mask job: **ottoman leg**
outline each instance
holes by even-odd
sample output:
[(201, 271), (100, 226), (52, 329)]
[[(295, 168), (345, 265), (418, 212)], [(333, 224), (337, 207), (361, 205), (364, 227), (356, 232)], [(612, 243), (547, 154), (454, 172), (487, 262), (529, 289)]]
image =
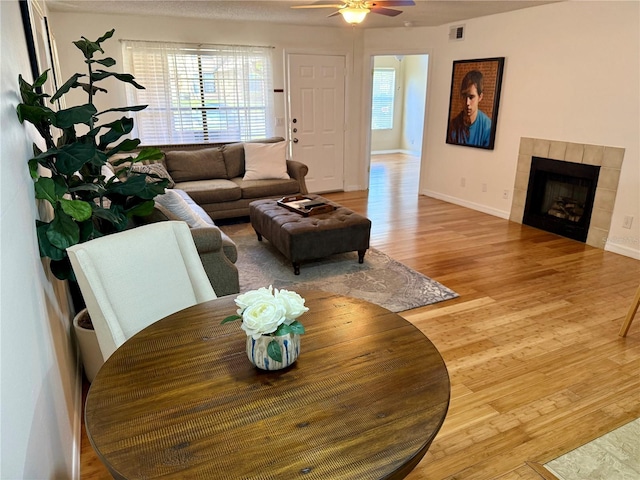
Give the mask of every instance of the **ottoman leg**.
[(294, 274), (297, 275), (301, 274), (300, 273), (300, 263), (298, 262), (292, 262), (294, 270)]
[(364, 257), (366, 252), (366, 248), (365, 250), (358, 250), (358, 260), (359, 264), (362, 264), (364, 261)]
[(258, 241), (262, 241), (262, 237), (261, 233), (260, 233), (257, 231), (255, 231), (257, 236)]

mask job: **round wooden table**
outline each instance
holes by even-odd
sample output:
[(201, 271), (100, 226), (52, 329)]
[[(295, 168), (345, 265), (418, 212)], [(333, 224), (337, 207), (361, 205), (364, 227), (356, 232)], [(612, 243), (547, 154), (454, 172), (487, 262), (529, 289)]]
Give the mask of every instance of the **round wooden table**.
[(451, 393), (447, 369), (436, 347), (416, 328), (397, 314), (362, 300), (317, 291), (302, 293), (310, 310), (299, 319), (306, 329), (297, 362), (287, 369), (273, 372), (259, 371), (248, 361), (245, 351), (246, 336), (238, 321), (220, 326), (221, 320), (237, 310), (232, 296), (197, 305), (164, 318), (132, 337), (109, 358), (92, 383), (86, 400), (85, 415), (87, 434), (96, 452), (115, 478), (298, 479), (403, 479), (423, 457), (445, 419)]

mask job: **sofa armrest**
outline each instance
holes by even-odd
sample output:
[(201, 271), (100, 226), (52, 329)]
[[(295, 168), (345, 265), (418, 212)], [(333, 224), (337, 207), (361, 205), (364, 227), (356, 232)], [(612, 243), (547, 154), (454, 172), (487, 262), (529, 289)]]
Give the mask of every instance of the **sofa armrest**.
[(287, 172), (290, 177), (298, 181), (300, 188), (300, 193), (307, 194), (308, 190), (306, 186), (305, 177), (308, 172), (308, 166), (301, 162), (293, 160), (287, 160)]
[(191, 228), (190, 230), (199, 254), (220, 251), (221, 251), (223, 246), (221, 231), (217, 227), (211, 226), (213, 227)]
[(194, 228), (190, 229), (195, 244), (206, 273), (217, 296), (219, 297), (227, 295), (239, 293), (239, 273), (237, 268), (224, 251), (224, 243), (221, 231), (215, 226), (210, 227)]

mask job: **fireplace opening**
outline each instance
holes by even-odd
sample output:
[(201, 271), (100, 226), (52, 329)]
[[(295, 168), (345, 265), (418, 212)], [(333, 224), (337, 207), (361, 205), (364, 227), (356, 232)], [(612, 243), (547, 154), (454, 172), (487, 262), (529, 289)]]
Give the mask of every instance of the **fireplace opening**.
[(537, 228), (580, 241), (585, 242), (587, 238), (600, 167), (575, 163), (558, 161), (539, 157), (532, 157), (532, 161), (523, 219), (523, 223)]

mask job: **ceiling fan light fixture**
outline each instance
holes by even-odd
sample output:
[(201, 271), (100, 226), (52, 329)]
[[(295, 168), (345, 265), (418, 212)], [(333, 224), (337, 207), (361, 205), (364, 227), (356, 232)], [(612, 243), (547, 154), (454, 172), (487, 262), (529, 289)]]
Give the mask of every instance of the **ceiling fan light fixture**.
[(370, 11), (370, 9), (366, 8), (360, 8), (346, 7), (339, 10), (339, 12), (343, 17), (346, 22), (350, 24), (358, 24), (362, 22)]

